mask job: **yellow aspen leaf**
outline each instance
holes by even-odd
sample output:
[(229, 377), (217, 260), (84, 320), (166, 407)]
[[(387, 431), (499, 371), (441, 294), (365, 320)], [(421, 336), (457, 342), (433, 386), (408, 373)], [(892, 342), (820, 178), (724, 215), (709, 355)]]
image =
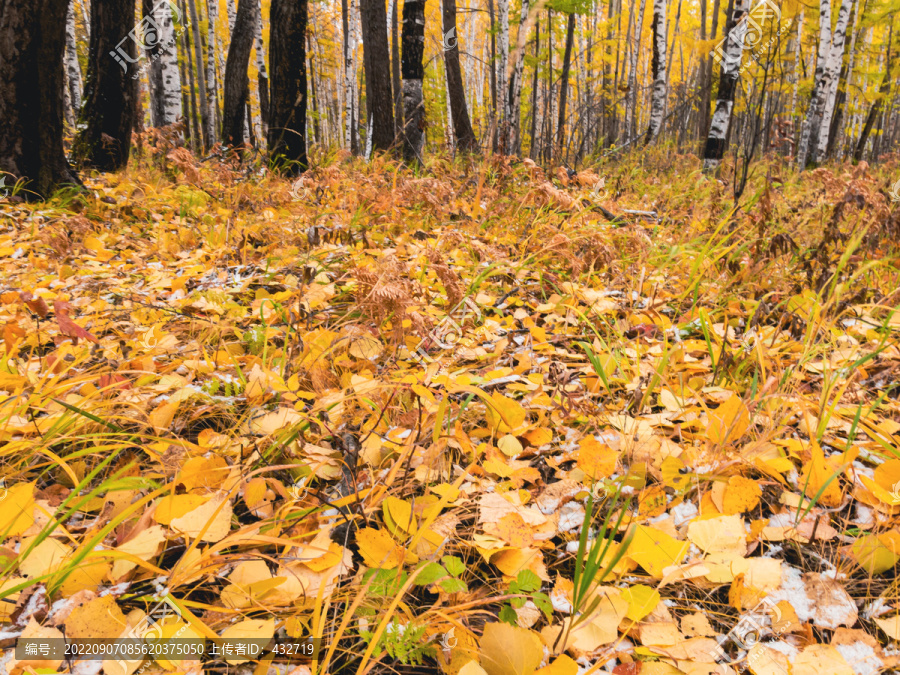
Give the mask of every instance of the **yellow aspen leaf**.
[(491, 524), (490, 530), (486, 524), (485, 531), (489, 534), (494, 534), (507, 542), (510, 546), (518, 548), (525, 548), (531, 545), (534, 541), (534, 536), (532, 530), (524, 521), (521, 515), (517, 513), (509, 513), (501, 518), (498, 522)]
[(126, 623), (126, 617), (118, 606), (114, 596), (107, 595), (94, 598), (72, 610), (65, 622), (67, 636), (76, 639), (111, 639), (119, 637)]
[(231, 526), (232, 508), (227, 496), (221, 495), (208, 501), (197, 508), (171, 521), (171, 526), (173, 530), (183, 533), (193, 538), (198, 538), (202, 541), (214, 543), (222, 540), (228, 535)]
[[(162, 527), (157, 525), (147, 528), (114, 549), (121, 553), (125, 553), (144, 561), (148, 561), (155, 557), (160, 546), (165, 540), (165, 533)], [(132, 560), (125, 557), (119, 557), (114, 560), (110, 574), (110, 579), (115, 580), (135, 568), (137, 564)]]
[(27, 483), (17, 483), (5, 489), (5, 496), (0, 506), (0, 537), (12, 537), (20, 535), (27, 531), (35, 522), (34, 514), (36, 507), (34, 496), (34, 482)]
[(158, 502), (154, 515), (157, 522), (163, 525), (170, 525), (173, 519), (178, 518), (196, 509), (207, 501), (209, 497), (197, 494), (192, 495), (186, 494), (170, 495), (163, 498)]
[[(35, 579), (56, 570), (71, 552), (71, 548), (58, 540), (48, 537), (35, 546), (25, 557), (20, 559), (18, 567), (21, 574), (31, 579)], [(24, 540), (21, 544), (21, 549), (24, 554), (36, 539), (32, 537)]]
[(523, 426), (527, 416), (527, 411), (516, 401), (503, 395), (499, 392), (494, 392), (491, 397), (491, 405), (486, 406), (488, 420), (492, 427), (497, 427), (500, 431), (507, 432), (511, 432)]
[(598, 441), (592, 436), (585, 436), (579, 443), (577, 466), (593, 481), (608, 477), (614, 473), (618, 459), (618, 454), (608, 446)]
[(687, 542), (678, 541), (669, 535), (653, 527), (640, 525), (635, 528), (635, 533), (626, 555), (654, 577), (662, 577), (664, 568), (681, 563), (689, 547)]
[(826, 464), (823, 451), (819, 445), (814, 443), (811, 448), (812, 458), (804, 467), (799, 482), (803, 485), (806, 496), (811, 500), (816, 500), (818, 504), (827, 507), (835, 507), (841, 504), (843, 497), (839, 476), (840, 472), (833, 469)]
[(178, 403), (169, 401), (163, 403), (153, 410), (149, 415), (150, 424), (154, 427), (157, 432), (162, 432), (170, 428), (171, 425), (178, 408)]
[(414, 534), (417, 528), (416, 518), (413, 514), (411, 503), (389, 495), (383, 502), (383, 511), (385, 524), (392, 534), (402, 538), (406, 536)]
[(627, 618), (635, 622), (639, 621), (649, 614), (659, 604), (661, 596), (658, 591), (642, 584), (629, 587), (621, 592), (622, 599), (628, 602)]
[(486, 623), (480, 643), (480, 659), (482, 667), (490, 675), (532, 675), (542, 662), (544, 653), (543, 645), (538, 635), (532, 631), (505, 623)]
[(394, 569), (400, 566), (405, 562), (412, 563), (417, 561), (417, 557), (397, 544), (387, 531), (373, 528), (363, 528), (357, 532), (357, 542), (360, 554), (369, 567), (384, 569)]
[(749, 427), (750, 421), (750, 414), (747, 407), (739, 396), (735, 394), (730, 397), (717, 408), (709, 413), (708, 428), (708, 435), (710, 440), (718, 444), (730, 444), (742, 437)]
[(740, 476), (731, 476), (728, 481), (723, 500), (723, 513), (727, 515), (736, 515), (755, 509), (759, 503), (762, 494), (762, 490), (757, 481)]
[(491, 562), (507, 576), (514, 578), (523, 570), (527, 569), (533, 571), (541, 580), (549, 581), (549, 576), (540, 549), (526, 547), (519, 549), (506, 549), (491, 556)]
[[(228, 640), (250, 640), (259, 641), (260, 645), (273, 638), (275, 630), (275, 623), (274, 619), (246, 619), (226, 628), (221, 634), (221, 637)], [(231, 664), (244, 663), (251, 659), (238, 656), (236, 657), (225, 657), (226, 661)]]
[(520, 441), (514, 436), (510, 434), (506, 434), (497, 441), (497, 446), (506, 456), (513, 457), (517, 456), (523, 452), (523, 447)]
[(576, 675), (579, 671), (578, 663), (568, 656), (564, 654), (557, 658), (548, 665), (536, 671), (535, 675)]

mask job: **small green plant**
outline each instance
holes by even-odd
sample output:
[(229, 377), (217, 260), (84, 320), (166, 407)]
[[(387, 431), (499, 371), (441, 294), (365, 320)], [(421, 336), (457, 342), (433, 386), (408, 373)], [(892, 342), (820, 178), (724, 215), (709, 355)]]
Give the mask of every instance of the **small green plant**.
[(509, 594), (526, 596), (511, 599), (509, 604), (503, 607), (499, 615), (499, 619), (512, 625), (517, 625), (517, 616), (516, 609), (523, 608), (529, 599), (544, 614), (548, 621), (552, 618), (553, 609), (552, 604), (548, 595), (540, 591), (541, 585), (541, 580), (533, 571), (525, 569), (519, 572), (516, 579), (509, 586)]
[(242, 340), (249, 352), (255, 355), (261, 355), (266, 345), (266, 327), (263, 325), (257, 325), (244, 332), (242, 336)]
[(215, 396), (220, 395), (228, 397), (240, 396), (245, 390), (244, 384), (240, 382), (226, 380), (215, 377), (202, 384), (201, 388), (203, 392), (211, 396)]
[[(374, 656), (378, 657), (385, 652), (392, 658), (404, 665), (416, 664), (421, 665), (425, 657), (435, 657), (435, 648), (427, 643), (425, 636), (426, 626), (412, 623), (401, 624), (395, 616), (382, 634), (374, 651)], [(374, 634), (367, 630), (361, 630), (360, 635), (368, 645), (371, 641)]]
[(454, 556), (443, 556), (441, 560), (442, 565), (435, 562), (425, 562), (420, 565), (425, 568), (419, 574), (414, 583), (421, 586), (436, 584), (447, 593), (468, 592), (468, 586), (460, 577), (466, 569), (462, 560)]

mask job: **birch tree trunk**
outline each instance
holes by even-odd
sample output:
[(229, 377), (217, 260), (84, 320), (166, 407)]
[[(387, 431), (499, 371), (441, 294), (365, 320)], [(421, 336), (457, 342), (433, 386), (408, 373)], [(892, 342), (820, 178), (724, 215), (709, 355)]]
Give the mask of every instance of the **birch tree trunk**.
[(394, 121), (395, 137), (400, 138), (402, 133), (404, 116), (401, 80), (401, 49), (399, 33), (399, 0), (394, 0), (390, 20), (391, 42), (391, 67), (392, 89), (394, 108)]
[(830, 0), (820, 0), (820, 14), (819, 43), (814, 80), (814, 85), (806, 118), (803, 124), (797, 155), (797, 161), (798, 169), (802, 171), (806, 167), (811, 147), (815, 145), (811, 138), (814, 133), (817, 137), (821, 122), (827, 86), (825, 78), (832, 47), (831, 20), (831, 7)]
[(529, 30), (528, 22), (529, 0), (522, 0), (522, 6), (520, 14), (519, 30), (517, 35), (514, 64), (511, 74), (509, 88), (507, 117), (510, 123), (509, 138), (507, 145), (511, 154), (519, 155), (521, 151), (520, 125), (521, 121), (521, 98), (525, 51), (526, 43)]
[(82, 100), (82, 75), (78, 59), (75, 29), (75, 16), (73, 4), (69, 4), (66, 21), (66, 43), (65, 48), (66, 80), (72, 120), (77, 119), (80, 112)]
[(216, 66), (218, 51), (218, 42), (216, 32), (216, 25), (218, 17), (218, 0), (207, 0), (207, 14), (208, 22), (206, 76), (207, 106), (210, 112), (210, 142), (214, 144), (217, 139), (217, 131), (220, 127), (217, 84)]
[(734, 4), (733, 12), (725, 28), (724, 57), (721, 61), (720, 81), (717, 98), (703, 155), (703, 172), (715, 171), (724, 156), (734, 103), (735, 93), (741, 63), (743, 39), (748, 25), (740, 20), (749, 12), (750, 0), (737, 0)]
[(509, 151), (507, 143), (509, 136), (509, 113), (507, 101), (508, 91), (509, 43), (509, 0), (498, 0), (499, 25), (497, 75), (497, 150), (503, 154)]
[(839, 83), (839, 74), (842, 66), (846, 41), (846, 32), (854, 0), (843, 0), (839, 12), (832, 40), (832, 46), (825, 69), (823, 84), (823, 103), (821, 119), (817, 127), (812, 130), (809, 149), (810, 162), (816, 164), (825, 159), (832, 119), (834, 111)]
[(666, 0), (654, 0), (653, 34), (654, 38), (652, 63), (653, 77), (653, 85), (650, 110), (650, 120), (645, 142), (648, 144), (654, 140), (660, 132), (665, 114), (667, 91), (667, 65)]
[(402, 51), (402, 62), (401, 67), (404, 110), (403, 143), (403, 154), (406, 161), (423, 161), (422, 156), (425, 138), (425, 123), (423, 91), (424, 63), (425, 7), (425, 0), (405, 0), (403, 8)]
[[(625, 131), (627, 141), (634, 137), (636, 128), (637, 83), (638, 54), (642, 30), (642, 26), (646, 0), (640, 0), (639, 10), (634, 17), (633, 34), (631, 48), (628, 82), (628, 104), (626, 108)], [(634, 11), (634, 0), (632, 6), (632, 14)]]
[(855, 8), (849, 53), (846, 67), (842, 67), (840, 80), (835, 103), (835, 113), (829, 130), (828, 143), (826, 150), (826, 157), (832, 155), (841, 143), (844, 126), (844, 114), (847, 89), (852, 84), (856, 45), (859, 35), (860, 14), (864, 12), (864, 7), (857, 2)]
[(258, 6), (255, 28), (255, 50), (258, 75), (257, 81), (260, 104), (260, 111), (261, 129), (262, 137), (266, 137), (268, 125), (269, 111), (270, 104), (269, 99), (269, 79), (266, 67), (266, 56), (262, 30), (263, 25), (262, 6), (261, 1)]
[(254, 38), (254, 25), (257, 19), (257, 6), (260, 0), (239, 0), (236, 19), (227, 57), (223, 91), (223, 125), (222, 134), (223, 142), (228, 146), (236, 148), (243, 146), (244, 138), (246, 103), (249, 91), (249, 79), (248, 70), (250, 54)]
[(444, 56), (449, 104), (454, 133), (459, 150), (464, 152), (476, 150), (477, 142), (469, 117), (459, 59), (459, 49), (457, 36), (456, 7), (456, 0), (442, 0), (442, 18), (444, 38)]
[(342, 11), (343, 53), (343, 90), (344, 112), (346, 123), (344, 138), (344, 145), (354, 155), (358, 153), (358, 143), (355, 131), (356, 119), (354, 104), (355, 76), (353, 68), (353, 55), (355, 51), (355, 46), (354, 36), (351, 32), (350, 27), (351, 15), (347, 0), (341, 0)]

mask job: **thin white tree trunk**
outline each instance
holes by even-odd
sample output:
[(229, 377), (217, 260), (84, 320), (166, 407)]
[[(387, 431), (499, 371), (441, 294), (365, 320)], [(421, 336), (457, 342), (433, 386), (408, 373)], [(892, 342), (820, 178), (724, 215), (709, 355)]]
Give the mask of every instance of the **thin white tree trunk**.
[[(634, 17), (628, 81), (628, 93), (629, 101), (626, 107), (625, 133), (627, 142), (633, 137), (635, 127), (637, 100), (637, 80), (638, 54), (642, 31), (642, 26), (646, 0), (640, 0), (639, 10)], [(634, 3), (632, 3), (632, 13), (634, 10)]]
[(797, 156), (798, 167), (801, 171), (805, 168), (810, 150), (812, 133), (818, 133), (823, 109), (826, 90), (825, 74), (832, 48), (831, 19), (831, 7), (830, 0), (820, 0), (820, 14), (819, 43), (814, 80), (814, 86), (806, 118), (801, 133)]
[[(268, 87), (268, 75), (266, 67), (266, 55), (262, 30), (263, 21), (262, 10), (262, 2), (257, 2), (258, 14), (255, 29), (256, 33), (255, 42), (255, 49), (257, 70), (259, 75), (257, 83), (259, 87), (264, 86)], [(258, 132), (258, 138), (262, 139), (266, 137), (267, 131), (264, 127), (261, 108), (260, 113)], [(261, 107), (264, 94), (260, 90), (259, 95)], [(264, 93), (267, 97), (268, 92)]]
[(527, 36), (530, 31), (530, 24), (528, 20), (529, 0), (522, 0), (519, 28), (517, 36), (514, 62), (509, 89), (507, 117), (509, 121), (509, 138), (507, 146), (510, 153), (519, 155), (521, 146), (520, 130), (521, 112), (521, 96), (524, 65), (524, 60)]
[[(733, 27), (725, 34), (723, 58), (719, 58), (721, 71), (718, 96), (712, 118), (704, 152), (703, 171), (708, 172), (715, 170), (723, 157), (732, 115), (736, 86), (740, 71), (744, 39), (747, 29), (747, 22), (743, 21), (737, 23), (733, 20), (726, 25)], [(732, 18), (741, 19), (749, 12), (750, 0), (735, 0)]]
[(75, 26), (75, 16), (73, 4), (69, 4), (66, 29), (65, 68), (69, 105), (66, 112), (71, 114), (72, 121), (76, 120), (81, 108), (82, 94), (82, 76), (78, 59)]
[(804, 16), (804, 12), (801, 10), (798, 17), (797, 26), (797, 36), (795, 40), (794, 47), (793, 87), (792, 92), (790, 117), (792, 130), (796, 130), (795, 121), (797, 118), (797, 106), (799, 82), (802, 70), (800, 45), (801, 45)]
[(509, 42), (509, 0), (498, 0), (498, 7), (500, 27), (497, 44), (499, 60), (497, 67), (497, 80), (498, 137), (501, 141), (501, 152), (510, 152), (505, 142), (508, 137), (508, 126), (509, 122), (508, 107), (503, 103), (507, 100), (508, 92)]
[(229, 28), (229, 36), (233, 33), (236, 16), (236, 7), (235, 0), (226, 0), (226, 9), (228, 18)]
[(217, 84), (217, 69), (218, 47), (216, 28), (218, 16), (218, 0), (207, 0), (208, 27), (206, 75), (207, 87), (207, 100), (210, 113), (210, 144), (216, 144), (221, 123), (219, 112)]
[(846, 41), (846, 33), (853, 4), (853, 0), (843, 0), (839, 12), (832, 40), (832, 47), (826, 67), (822, 114), (815, 145), (810, 147), (811, 160), (817, 163), (823, 161), (826, 157), (830, 128), (836, 101), (840, 73)]
[(653, 80), (649, 121), (646, 142), (650, 143), (657, 137), (661, 129), (665, 113), (667, 93), (667, 67), (666, 0), (654, 0), (653, 33), (654, 38), (653, 51)]

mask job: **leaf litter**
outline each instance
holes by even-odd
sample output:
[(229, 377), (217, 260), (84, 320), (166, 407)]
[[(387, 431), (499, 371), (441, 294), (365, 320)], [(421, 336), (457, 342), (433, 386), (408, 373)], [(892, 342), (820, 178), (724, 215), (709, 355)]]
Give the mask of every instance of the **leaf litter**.
[[(11, 646), (18, 637), (123, 637), (166, 597), (180, 610), (161, 627), (167, 636), (322, 639), (316, 661), (189, 660), (136, 663), (115, 675), (234, 668), (263, 673), (434, 671), (457, 674), (644, 673), (878, 673), (897, 667), (900, 485), (896, 220), (881, 188), (887, 181), (864, 164), (846, 173), (818, 170), (775, 188), (763, 185), (741, 212), (728, 211), (718, 180), (686, 185), (669, 158), (608, 183), (631, 186), (596, 204), (597, 173), (548, 176), (531, 161), (436, 162), (428, 178), (410, 178), (389, 160), (324, 162), (296, 185), (229, 165), (149, 155), (135, 173), (93, 179), (91, 196), (37, 207), (6, 203), (0, 233), (2, 361), (0, 365), (0, 449), (4, 472), (0, 505), (0, 615), (7, 673), (73, 671), (75, 664), (35, 657), (17, 660)], [(628, 210), (659, 214), (631, 221)]]

